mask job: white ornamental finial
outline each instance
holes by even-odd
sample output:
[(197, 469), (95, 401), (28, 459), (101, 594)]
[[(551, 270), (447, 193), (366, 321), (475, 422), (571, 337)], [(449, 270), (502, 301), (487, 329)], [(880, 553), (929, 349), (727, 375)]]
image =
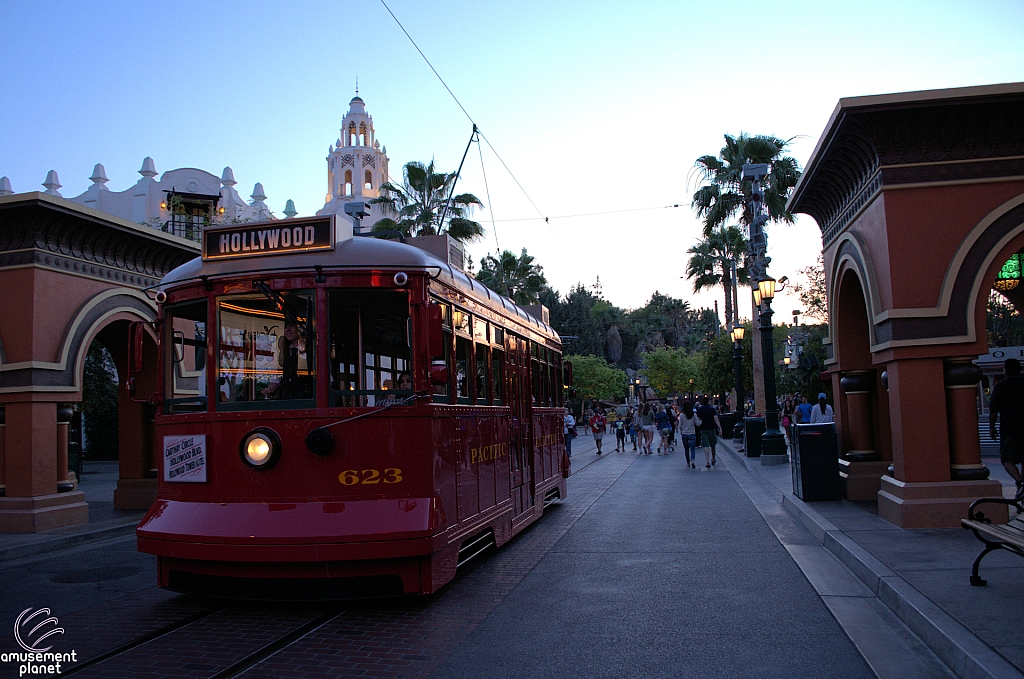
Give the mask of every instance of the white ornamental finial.
[(141, 176), (148, 177), (153, 177), (157, 175), (154, 162), (152, 158), (147, 156), (143, 162), (142, 168), (138, 171)]
[(59, 182), (58, 176), (55, 170), (50, 170), (47, 175), (45, 180), (42, 185), (46, 188), (45, 194), (60, 197), (62, 197), (58, 190), (62, 186)]
[(8, 176), (4, 176), (0, 178), (0, 196), (13, 195), (13, 191)]
[(264, 192), (263, 187), (261, 183), (256, 183), (251, 198), (256, 201), (260, 202), (264, 201), (267, 197)]
[(233, 175), (233, 169), (229, 167), (225, 167), (222, 173), (221, 181), (222, 185), (227, 186), (233, 186), (237, 183)]
[(102, 186), (109, 181), (105, 173), (105, 167), (101, 164), (97, 163), (95, 166), (90, 180), (99, 185)]

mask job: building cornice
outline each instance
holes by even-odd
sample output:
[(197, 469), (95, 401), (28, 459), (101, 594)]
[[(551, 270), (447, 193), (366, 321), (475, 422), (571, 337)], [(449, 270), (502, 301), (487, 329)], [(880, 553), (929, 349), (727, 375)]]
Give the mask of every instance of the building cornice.
[(998, 85), (841, 99), (787, 204), (791, 212), (809, 214), (818, 222), (826, 246), (842, 233), (859, 211), (885, 188), (927, 185), (935, 183), (950, 184), (1024, 179), (1024, 82)]

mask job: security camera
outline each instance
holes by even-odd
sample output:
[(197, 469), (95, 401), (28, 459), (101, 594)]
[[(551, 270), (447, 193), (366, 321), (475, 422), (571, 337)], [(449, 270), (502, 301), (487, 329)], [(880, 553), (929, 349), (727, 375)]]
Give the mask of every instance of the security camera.
[(345, 204), (344, 209), (345, 213), (351, 216), (361, 219), (370, 215), (369, 206), (363, 202), (354, 202), (352, 203)]
[(755, 164), (743, 164), (741, 178), (742, 180), (761, 181), (768, 173), (768, 165), (764, 163), (759, 163)]

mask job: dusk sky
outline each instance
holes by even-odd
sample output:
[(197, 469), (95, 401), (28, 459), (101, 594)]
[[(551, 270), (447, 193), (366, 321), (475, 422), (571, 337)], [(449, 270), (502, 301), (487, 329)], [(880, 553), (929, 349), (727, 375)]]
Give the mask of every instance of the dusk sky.
[[(701, 228), (689, 204), (697, 183), (692, 169), (698, 156), (719, 151), (724, 133), (772, 134), (792, 141), (791, 154), (805, 163), (840, 97), (1024, 80), (1024, 2), (653, 2), (425, 2), (386, 0), (536, 204), (536, 210), (487, 145), (470, 149), (458, 190), (475, 193), (488, 206), (474, 215), (489, 230), (485, 239), (469, 248), (476, 262), (496, 249), (529, 249), (559, 292), (600, 277), (605, 298), (621, 307), (640, 307), (655, 290), (710, 307), (721, 292), (694, 295), (684, 273), (686, 248), (695, 243)], [(469, 138), (472, 125), (379, 1), (218, 3), (52, 2), (4, 1), (0, 15), (0, 174), (9, 178), (15, 192), (38, 191), (48, 170), (57, 170), (65, 198), (85, 192), (94, 164), (103, 162), (114, 192), (135, 184), (144, 157), (152, 156), (159, 172), (193, 166), (218, 174), (231, 165), (244, 198), (261, 182), (277, 215), (291, 198), (302, 217), (321, 209), (327, 189), (326, 155), (354, 93), (356, 78), (381, 143), (386, 146), (394, 181), (407, 161), (434, 159), (441, 170), (455, 171)], [(768, 232), (771, 272), (777, 279), (813, 262), (822, 245), (816, 222), (802, 215), (795, 226), (772, 225)], [(783, 299), (776, 306), (784, 318), (797, 302)]]

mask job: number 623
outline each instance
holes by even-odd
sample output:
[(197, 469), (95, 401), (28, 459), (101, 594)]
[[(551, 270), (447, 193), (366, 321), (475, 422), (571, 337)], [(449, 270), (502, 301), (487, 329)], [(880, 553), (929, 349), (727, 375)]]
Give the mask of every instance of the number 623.
[(401, 473), (401, 469), (395, 468), (387, 468), (382, 471), (373, 469), (355, 470), (345, 470), (340, 473), (338, 477), (340, 483), (347, 486), (356, 485), (372, 485), (380, 483), (390, 484), (402, 482), (403, 478)]

